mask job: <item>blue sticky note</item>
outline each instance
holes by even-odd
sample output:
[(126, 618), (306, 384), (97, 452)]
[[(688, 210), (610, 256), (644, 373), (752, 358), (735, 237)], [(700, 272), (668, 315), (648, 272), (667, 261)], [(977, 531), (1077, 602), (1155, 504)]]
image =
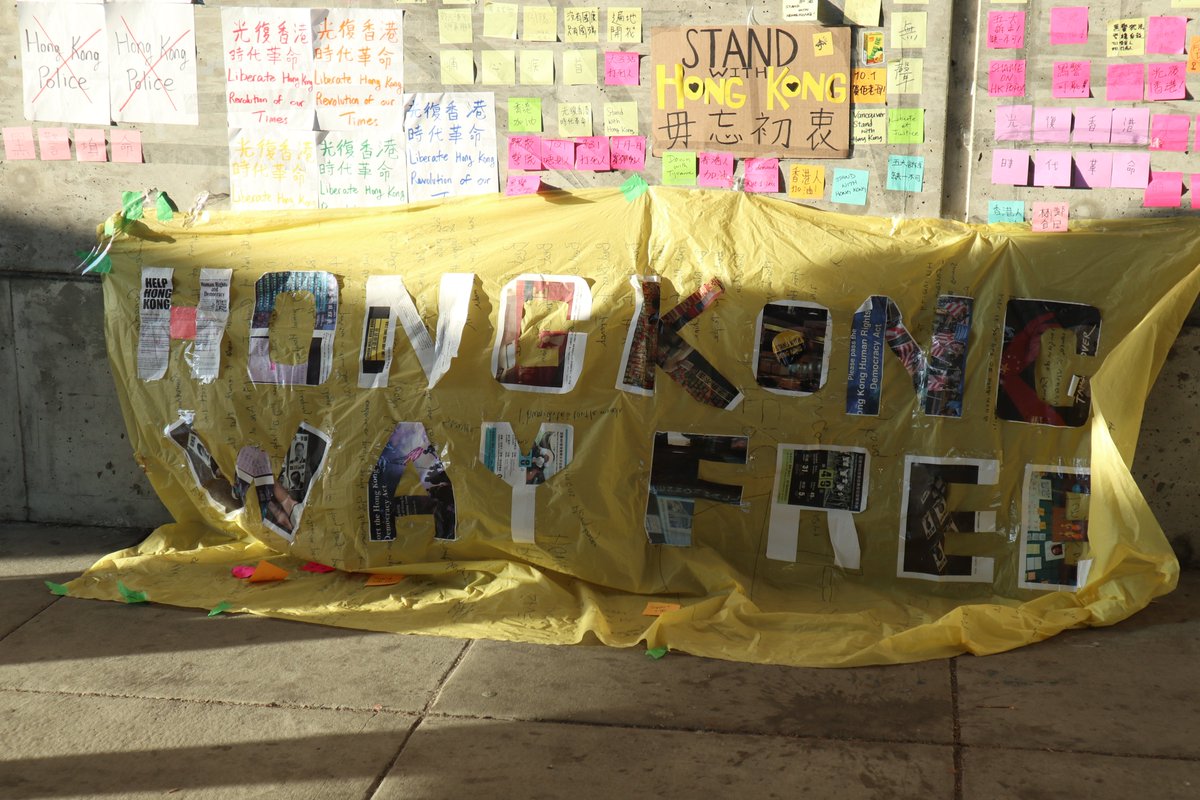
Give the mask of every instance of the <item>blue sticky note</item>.
[(988, 223), (1025, 223), (1024, 202), (1015, 200), (1005, 201), (991, 200), (988, 206)]
[(831, 195), (831, 201), (838, 203), (861, 205), (866, 205), (869, 180), (869, 172), (865, 170), (834, 168)]
[(886, 188), (892, 191), (919, 192), (923, 190), (924, 165), (924, 156), (889, 155)]

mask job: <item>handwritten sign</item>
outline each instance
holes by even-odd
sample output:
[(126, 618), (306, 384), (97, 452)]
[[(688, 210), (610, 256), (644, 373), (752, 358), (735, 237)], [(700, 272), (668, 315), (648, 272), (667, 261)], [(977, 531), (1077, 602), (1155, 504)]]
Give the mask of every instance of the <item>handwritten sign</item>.
[(891, 48), (925, 48), (927, 40), (927, 12), (895, 12), (890, 15), (892, 23), (890, 44)]
[(1072, 159), (1070, 151), (1037, 151), (1034, 155), (1034, 174), (1033, 185), (1041, 187), (1069, 187), (1071, 182), (1072, 164)]
[(1143, 90), (1145, 78), (1145, 64), (1110, 64), (1107, 68), (1106, 91), (1106, 100), (1113, 101), (1140, 101), (1143, 97)]
[(640, 63), (640, 57), (638, 53), (618, 51), (606, 51), (605, 56), (605, 85), (632, 86), (640, 85), (639, 67)]
[(22, 66), (23, 106), (25, 118), (30, 120), (59, 121), (108, 125), (110, 118), (108, 39), (105, 34), (105, 11), (102, 5), (81, 4), (19, 3), (17, 41)]
[(584, 137), (591, 136), (593, 128), (592, 119), (592, 108), (590, 102), (574, 102), (572, 103), (560, 103), (558, 107), (558, 132), (560, 137)]
[(791, 164), (788, 186), (788, 197), (795, 199), (823, 199), (825, 186), (825, 170), (824, 166), (797, 164)]
[(228, 124), (230, 128), (273, 126), (310, 131), (314, 122), (313, 46), (310, 14), (309, 9), (224, 7), (220, 10), (224, 51)]
[(315, 101), (318, 127), (325, 130), (353, 130), (361, 128), (387, 128), (395, 131), (402, 124), (404, 103), (402, 12), (398, 10), (341, 8), (329, 10), (324, 18), (314, 26), (315, 42)]
[(40, 156), (42, 161), (63, 160), (71, 160), (69, 133), (66, 128), (59, 128), (44, 127), (38, 129), (38, 143)]
[(1110, 186), (1111, 180), (1113, 153), (1100, 151), (1084, 151), (1075, 153), (1072, 184), (1089, 189), (1106, 188)]
[(993, 60), (989, 63), (988, 76), (988, 95), (992, 97), (1024, 97), (1026, 90), (1026, 62), (1023, 58), (1015, 60)]
[(887, 64), (886, 91), (887, 95), (914, 94), (922, 93), (923, 75), (923, 58), (902, 58), (895, 59)]
[(642, 43), (642, 9), (638, 7), (609, 7), (607, 11), (607, 41), (615, 43)]
[(1037, 143), (1052, 142), (1065, 143), (1069, 141), (1072, 121), (1072, 113), (1070, 108), (1048, 107), (1038, 107), (1034, 109), (1033, 128), (1033, 142)]
[(695, 186), (697, 177), (697, 160), (695, 151), (684, 151), (672, 150), (664, 153), (662, 157), (662, 174), (663, 184), (669, 186)]
[(697, 185), (706, 188), (731, 189), (733, 185), (734, 160), (731, 153), (723, 152), (699, 152), (698, 157)]
[(1186, 95), (1186, 76), (1185, 61), (1169, 63), (1153, 63), (1148, 65), (1148, 77), (1146, 87), (1146, 99), (1152, 101), (1173, 100), (1184, 99)]
[(1050, 41), (1051, 45), (1072, 44), (1087, 44), (1089, 29), (1089, 10), (1087, 6), (1077, 7), (1052, 7), (1050, 11)]
[(924, 109), (916, 108), (897, 108), (888, 110), (888, 144), (918, 144), (924, 142)]
[(1012, 106), (997, 106), (995, 110), (995, 140), (1000, 141), (1029, 141), (1031, 137), (1033, 105), (1014, 105)]
[(563, 82), (567, 85), (595, 85), (597, 81), (597, 54), (595, 50), (564, 50), (562, 55), (563, 61)]
[(113, 129), (110, 134), (112, 157), (113, 163), (142, 163), (143, 157), (140, 131), (127, 129)]
[(74, 134), (77, 160), (83, 162), (103, 162), (107, 160), (107, 145), (104, 131), (100, 129), (86, 128), (76, 128)]
[(1107, 24), (1107, 53), (1108, 57), (1123, 56), (1140, 56), (1145, 54), (1146, 18), (1131, 18), (1127, 19), (1110, 20)]
[(1144, 145), (1149, 144), (1149, 136), (1150, 110), (1146, 108), (1116, 108), (1111, 111), (1111, 144)]
[(891, 191), (918, 192), (923, 191), (923, 182), (925, 165), (924, 156), (908, 156), (891, 154), (888, 158), (886, 189)]
[(1074, 115), (1073, 141), (1077, 142), (1100, 143), (1109, 144), (1112, 124), (1113, 108), (1075, 107)]
[(1091, 88), (1090, 79), (1091, 61), (1069, 61), (1067, 62), (1054, 62), (1052, 70), (1052, 96), (1056, 98), (1089, 98)]
[(611, 169), (616, 170), (627, 170), (639, 172), (645, 168), (646, 139), (641, 136), (611, 136), (610, 145)]
[(569, 43), (598, 42), (600, 26), (599, 19), (599, 8), (564, 8), (564, 41)]
[(1069, 204), (1065, 202), (1036, 202), (1032, 204), (1030, 224), (1033, 231), (1038, 232), (1068, 232)]
[(1148, 208), (1161, 207), (1180, 207), (1183, 188), (1183, 172), (1164, 172), (1154, 171), (1144, 193), (1143, 206)]
[(318, 207), (319, 187), (319, 171), (317, 161), (316, 133), (260, 128), (253, 130), (233, 130), (230, 139), (230, 200), (235, 211), (314, 209)]
[(887, 69), (879, 68), (856, 69), (852, 71), (851, 85), (853, 102), (857, 104), (882, 104), (886, 102)]
[(575, 169), (582, 171), (609, 171), (611, 167), (611, 162), (609, 140), (603, 136), (588, 136), (577, 139), (575, 154), (576, 158)]
[(745, 159), (744, 166), (743, 186), (746, 192), (755, 193), (774, 193), (779, 191), (779, 160), (775, 158), (752, 158)]
[(1004, 185), (1022, 186), (1027, 185), (1029, 178), (1029, 155), (1027, 150), (995, 149), (992, 153), (992, 172), (991, 179), (993, 184)]
[(1024, 223), (1024, 203), (1020, 201), (1004, 201), (990, 200), (988, 210), (988, 224), (1005, 223)]
[(462, 93), (415, 93), (407, 96), (404, 120), (404, 135), (408, 164), (408, 197), (411, 202), (448, 197), (499, 192), (495, 109), (493, 93)]
[(636, 101), (622, 101), (604, 103), (603, 115), (604, 135), (609, 136), (634, 136), (638, 134), (638, 110)]
[(552, 42), (557, 41), (557, 8), (527, 5), (523, 9), (523, 39), (527, 41)]
[(1025, 31), (1025, 11), (989, 11), (987, 18), (987, 45), (989, 49), (1020, 49), (1024, 47)]
[(1187, 150), (1189, 139), (1190, 124), (1191, 120), (1188, 115), (1154, 114), (1151, 119), (1149, 149), (1153, 151), (1174, 151), (1183, 152)]
[(5, 161), (25, 160), (36, 160), (36, 153), (33, 129), (27, 126), (19, 127), (6, 127), (2, 129)]
[(188, 125), (198, 124), (194, 13), (191, 5), (154, 5), (135, 3), (121, 3), (105, 5), (110, 58), (110, 96), (112, 119), (118, 122), (152, 122)]
[(831, 193), (831, 201), (838, 203), (866, 206), (867, 196), (870, 173), (866, 170), (835, 168)]
[(1154, 54), (1179, 54), (1184, 52), (1186, 33), (1187, 18), (1182, 16), (1160, 16), (1149, 17), (1146, 35), (1146, 52)]
[(513, 97), (508, 100), (508, 108), (509, 130), (513, 132), (541, 132), (543, 128), (542, 123), (541, 98), (521, 98)]
[(1148, 152), (1123, 152), (1113, 154), (1111, 184), (1112, 188), (1126, 188), (1143, 189), (1148, 185), (1150, 157)]
[(887, 109), (873, 109), (853, 108), (852, 113), (852, 123), (851, 140), (853, 144), (865, 144), (869, 145), (886, 143), (887, 121)]
[(319, 207), (326, 208), (377, 207), (407, 203), (407, 185), (403, 141), (399, 135), (381, 131), (358, 131), (354, 132), (330, 132), (318, 146), (320, 182)]

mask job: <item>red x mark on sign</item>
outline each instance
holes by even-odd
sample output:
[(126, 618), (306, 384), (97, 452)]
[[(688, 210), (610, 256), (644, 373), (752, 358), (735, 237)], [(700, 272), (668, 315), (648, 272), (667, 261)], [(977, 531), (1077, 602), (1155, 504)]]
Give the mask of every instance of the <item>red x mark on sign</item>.
[[(66, 59), (62, 59), (61, 52), (40, 21), (35, 15), (34, 19), (43, 33), (59, 55), (60, 63), (30, 103), (35, 103), (40, 96), (52, 82), (54, 77), (65, 66), (78, 83), (79, 79), (70, 67), (68, 62), (75, 57), (82, 48), (104, 29), (100, 27), (90, 35), (76, 47)], [(80, 83), (79, 87), (90, 104), (90, 97)]]
[[(138, 85), (119, 108), (123, 111), (136, 94), (141, 85), (151, 73), (159, 80), (161, 91), (165, 94), (173, 109), (177, 110), (170, 93), (166, 88), (165, 82), (156, 72), (156, 68), (169, 51), (185, 37), (190, 34), (191, 30), (186, 30), (169, 45), (163, 49), (157, 60), (152, 65), (140, 48), (136, 48), (139, 54), (147, 65), (148, 69), (143, 73)], [(138, 39), (122, 15), (121, 20), (133, 41)]]

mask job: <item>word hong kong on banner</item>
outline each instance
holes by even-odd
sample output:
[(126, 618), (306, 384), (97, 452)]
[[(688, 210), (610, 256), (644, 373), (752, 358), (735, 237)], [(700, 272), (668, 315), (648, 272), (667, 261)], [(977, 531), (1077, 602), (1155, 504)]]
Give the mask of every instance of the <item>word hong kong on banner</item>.
[(784, 25), (780, 26), (716, 26), (655, 29), (651, 42), (651, 67), (653, 78), (653, 152), (657, 157), (667, 150), (726, 151), (740, 157), (769, 156), (788, 158), (848, 158), (850, 149), (850, 28), (829, 28), (813, 25)]

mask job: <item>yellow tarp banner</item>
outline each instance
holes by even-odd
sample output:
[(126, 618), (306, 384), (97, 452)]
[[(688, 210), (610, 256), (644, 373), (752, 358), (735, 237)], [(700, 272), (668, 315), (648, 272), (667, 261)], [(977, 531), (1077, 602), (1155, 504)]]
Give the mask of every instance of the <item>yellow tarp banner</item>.
[[(159, 603), (231, 610), (365, 629), (556, 643), (648, 644), (726, 659), (817, 666), (887, 663), (1007, 650), (1073, 627), (1116, 623), (1175, 586), (1178, 564), (1129, 471), (1146, 395), (1200, 286), (1200, 224), (1190, 218), (1083, 224), (1068, 234), (1036, 235), (1018, 228), (841, 216), (741, 194), (654, 189), (630, 203), (615, 191), (469, 200), (384, 211), (234, 216), (138, 223), (116, 245), (104, 286), (108, 349), (135, 456), (175, 520), (138, 547), (108, 556), (70, 584), (71, 595), (119, 600), (118, 581)], [(288, 572), (284, 580), (251, 583), (230, 573), (265, 559)], [(219, 271), (231, 268), (227, 325), (216, 346), (225, 307)], [(368, 572), (404, 575), (391, 585), (366, 585)], [(425, 323), (424, 336), (404, 313), (408, 297)], [(310, 560), (336, 569), (322, 574), (299, 568)]]

